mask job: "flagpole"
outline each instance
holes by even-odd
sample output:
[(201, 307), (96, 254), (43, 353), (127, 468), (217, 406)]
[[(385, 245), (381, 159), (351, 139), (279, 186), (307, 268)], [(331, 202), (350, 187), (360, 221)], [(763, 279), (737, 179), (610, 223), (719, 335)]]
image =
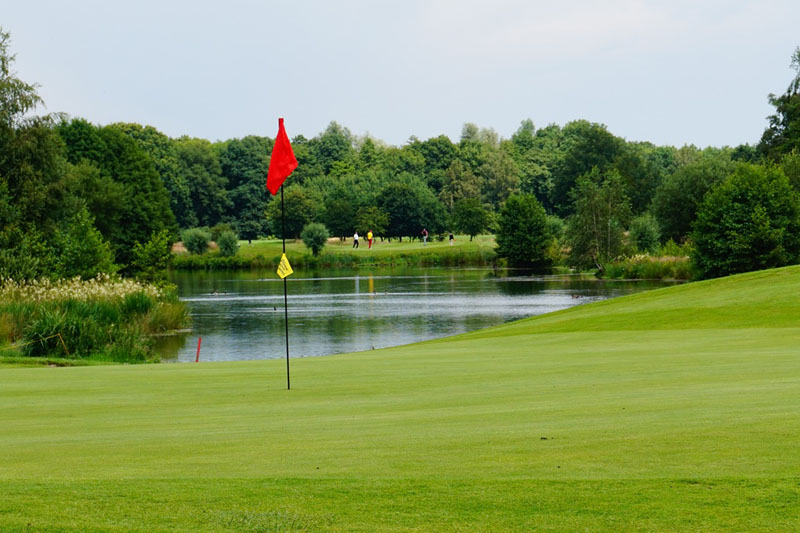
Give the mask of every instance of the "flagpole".
[[(286, 364), (287, 378), (287, 390), (290, 390), (290, 374), (289, 351), (288, 315), (288, 303), (287, 276), (283, 278), (284, 286), (284, 303), (285, 325)], [(283, 254), (286, 253), (285, 223), (284, 204), (284, 199), (283, 186), (280, 187), (281, 195), (281, 208), (282, 230)]]

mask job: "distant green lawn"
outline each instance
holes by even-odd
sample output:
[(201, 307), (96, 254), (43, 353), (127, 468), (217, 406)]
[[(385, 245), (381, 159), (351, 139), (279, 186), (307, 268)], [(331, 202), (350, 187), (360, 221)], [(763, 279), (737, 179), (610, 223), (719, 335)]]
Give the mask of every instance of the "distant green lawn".
[[(325, 253), (371, 255), (379, 258), (394, 255), (420, 252), (431, 253), (449, 253), (456, 251), (472, 252), (481, 249), (493, 249), (495, 245), (494, 235), (484, 235), (476, 236), (471, 242), (468, 236), (457, 235), (451, 247), (448, 240), (440, 241), (430, 238), (428, 243), (424, 244), (418, 240), (411, 241), (406, 238), (401, 242), (394, 238), (391, 242), (385, 240), (375, 239), (371, 251), (364, 236), (360, 239), (359, 248), (353, 248), (352, 236), (341, 242), (337, 239), (331, 239), (324, 249)], [(240, 249), (239, 254), (246, 258), (251, 258), (261, 254), (268, 259), (282, 254), (282, 241), (278, 239), (254, 240), (251, 244), (246, 241), (240, 241)], [(301, 240), (288, 240), (286, 244), (287, 248), (287, 255), (295, 254), (300, 255), (310, 253)]]
[(709, 531), (800, 531), (800, 266), (663, 289), (575, 308), (461, 336), (397, 348), (292, 361), (292, 391), (286, 391), (284, 361), (58, 368), (0, 368), (0, 530), (279, 531), (493, 531), (504, 530)]

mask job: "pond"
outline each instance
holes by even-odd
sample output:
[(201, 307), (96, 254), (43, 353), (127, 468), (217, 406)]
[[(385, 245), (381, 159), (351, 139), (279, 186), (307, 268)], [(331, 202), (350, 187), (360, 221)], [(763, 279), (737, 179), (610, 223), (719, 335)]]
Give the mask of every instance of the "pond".
[[(513, 271), (476, 268), (377, 269), (350, 271), (297, 272), (288, 278), (289, 349), (291, 357), (319, 356), (389, 347), (457, 334), (595, 301), (665, 286), (665, 282), (643, 281), (605, 281), (579, 276), (528, 276)], [(260, 272), (173, 272), (171, 280), (177, 285), (180, 298), (188, 303), (193, 322), (191, 333), (158, 339), (157, 349), (165, 362), (194, 362), (196, 357), (198, 337), (202, 337), (200, 361), (223, 361), (280, 358), (285, 357), (285, 338), (283, 281), (271, 270)]]

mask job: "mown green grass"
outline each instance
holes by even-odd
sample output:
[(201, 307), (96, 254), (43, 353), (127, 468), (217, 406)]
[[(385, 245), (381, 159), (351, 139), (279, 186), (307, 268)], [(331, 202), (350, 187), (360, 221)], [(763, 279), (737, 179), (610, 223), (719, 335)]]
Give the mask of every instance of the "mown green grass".
[(292, 391), (285, 390), (284, 361), (135, 366), (52, 368), (6, 368), (0, 375), (0, 530), (160, 530), (349, 531), (646, 530), (794, 531), (800, 527), (800, 317), (797, 300), (800, 268), (794, 267), (669, 288), (580, 307), (458, 337), (384, 350), (292, 361)]

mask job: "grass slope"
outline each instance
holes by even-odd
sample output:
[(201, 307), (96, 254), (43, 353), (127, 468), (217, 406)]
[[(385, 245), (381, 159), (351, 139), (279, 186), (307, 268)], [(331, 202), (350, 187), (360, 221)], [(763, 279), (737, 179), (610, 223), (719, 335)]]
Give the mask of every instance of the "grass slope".
[(792, 267), (664, 289), (585, 306), (461, 336), (392, 349), (292, 361), (293, 390), (286, 392), (283, 361), (137, 366), (2, 369), (0, 377), (0, 530), (141, 530), (368, 531), (391, 530), (735, 530), (788, 531), (800, 529), (800, 416), (800, 317), (797, 300), (800, 268)]

